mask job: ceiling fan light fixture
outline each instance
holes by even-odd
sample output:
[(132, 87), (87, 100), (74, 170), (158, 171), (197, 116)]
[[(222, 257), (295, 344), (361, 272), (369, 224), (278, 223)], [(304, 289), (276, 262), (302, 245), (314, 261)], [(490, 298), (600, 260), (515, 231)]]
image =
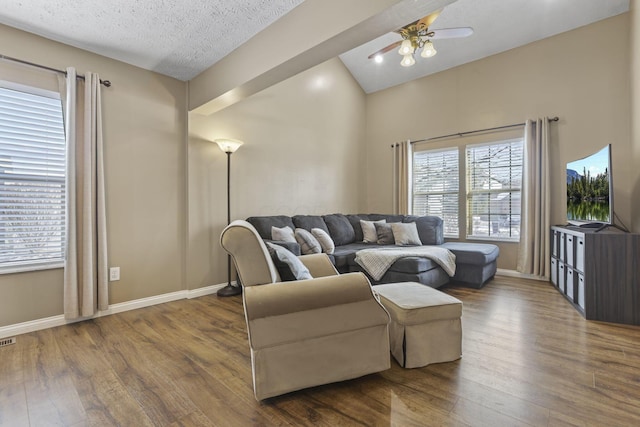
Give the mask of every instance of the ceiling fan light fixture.
[(414, 52), (414, 48), (413, 45), (409, 39), (404, 39), (406, 40), (403, 40), (398, 51), (399, 54), (404, 56), (412, 54)]
[(404, 67), (409, 67), (415, 64), (415, 60), (412, 54), (406, 54), (408, 55), (404, 55), (400, 65)]
[(378, 54), (374, 56), (374, 61), (379, 64), (383, 62), (384, 60), (383, 56), (382, 54)]
[(434, 47), (432, 42), (428, 40), (424, 43), (423, 49), (420, 55), (424, 58), (429, 58), (434, 56), (437, 52), (437, 51)]

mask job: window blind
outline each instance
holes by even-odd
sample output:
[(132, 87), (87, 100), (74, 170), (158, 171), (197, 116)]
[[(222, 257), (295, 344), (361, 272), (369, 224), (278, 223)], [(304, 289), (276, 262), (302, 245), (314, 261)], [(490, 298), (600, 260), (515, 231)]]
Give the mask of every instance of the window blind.
[(46, 263), (60, 262), (64, 260), (65, 224), (65, 138), (61, 102), (59, 98), (0, 87), (0, 268)]
[(414, 152), (413, 160), (412, 181), (413, 202), (412, 211), (414, 215), (432, 215), (442, 217), (444, 225), (444, 235), (448, 237), (458, 237), (459, 233), (458, 219), (459, 215), (458, 207), (459, 201), (459, 175), (458, 148), (452, 149), (420, 151)]
[(468, 204), (467, 235), (474, 237), (490, 237), (498, 239), (513, 240), (519, 239), (520, 224), (522, 172), (523, 160), (523, 139), (519, 139), (483, 145), (467, 146), (467, 198)]

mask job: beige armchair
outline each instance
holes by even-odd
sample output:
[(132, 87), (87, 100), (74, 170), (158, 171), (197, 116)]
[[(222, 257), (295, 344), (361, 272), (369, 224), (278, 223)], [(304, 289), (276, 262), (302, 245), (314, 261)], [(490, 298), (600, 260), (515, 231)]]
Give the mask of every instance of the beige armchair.
[(310, 271), (313, 279), (282, 283), (265, 244), (251, 224), (238, 220), (226, 227), (221, 236), (221, 246), (233, 257), (243, 289), (243, 299), (252, 363), (254, 393), (258, 400), (305, 388), (354, 378), (388, 369), (390, 365), (388, 330), (389, 316), (374, 294), (366, 276), (361, 273), (338, 274), (326, 254), (305, 255), (300, 258)]

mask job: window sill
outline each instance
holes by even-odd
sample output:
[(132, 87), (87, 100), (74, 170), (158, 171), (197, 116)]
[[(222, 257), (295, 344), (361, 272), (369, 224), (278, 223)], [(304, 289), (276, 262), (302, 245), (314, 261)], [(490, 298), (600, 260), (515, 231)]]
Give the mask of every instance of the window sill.
[(467, 235), (466, 240), (485, 241), (500, 242), (509, 243), (519, 243), (519, 238), (499, 238), (488, 236), (468, 236)]
[(64, 268), (64, 262), (60, 261), (55, 262), (43, 263), (34, 264), (36, 263), (24, 265), (19, 265), (0, 267), (0, 275), (27, 272)]

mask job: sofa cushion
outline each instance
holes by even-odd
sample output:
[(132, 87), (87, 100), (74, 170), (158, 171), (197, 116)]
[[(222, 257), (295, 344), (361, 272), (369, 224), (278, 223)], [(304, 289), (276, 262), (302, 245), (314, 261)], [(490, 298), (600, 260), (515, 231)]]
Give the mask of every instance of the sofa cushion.
[(360, 224), (360, 220), (370, 220), (368, 215), (364, 214), (350, 214), (346, 216), (351, 224), (354, 230), (355, 236), (355, 242), (362, 242), (364, 239), (363, 232)]
[(314, 228), (318, 228), (323, 230), (329, 233), (329, 231), (321, 215), (297, 215), (292, 217), (292, 220), (296, 228), (301, 228), (310, 231)]
[(404, 223), (415, 222), (418, 230), (418, 234), (423, 245), (439, 245), (444, 243), (443, 226), (443, 222), (441, 218), (434, 216), (406, 216), (403, 221)]
[(403, 246), (418, 246), (422, 244), (419, 236), (415, 222), (410, 223), (392, 223), (390, 224), (395, 242), (396, 245)]
[(342, 214), (331, 214), (323, 216), (323, 218), (326, 224), (330, 235), (336, 246), (339, 246), (355, 242), (355, 234), (354, 230), (346, 216)]
[(292, 242), (296, 242), (297, 240), (295, 237), (293, 229), (287, 226), (280, 228), (272, 226), (271, 231), (271, 239), (277, 241)]
[(256, 228), (260, 236), (264, 239), (271, 239), (271, 227), (274, 226), (280, 228), (287, 226), (293, 230), (296, 228), (292, 221), (290, 217), (286, 216), (255, 216), (247, 218), (247, 221)]
[(428, 258), (422, 257), (405, 257), (397, 260), (389, 269), (389, 271), (393, 271), (401, 273), (415, 274), (434, 269), (440, 266), (434, 261)]
[(391, 224), (378, 222), (374, 222), (375, 227), (377, 236), (377, 243), (380, 245), (391, 245), (395, 243), (392, 229)]
[(312, 254), (321, 253), (322, 249), (320, 244), (318, 240), (313, 236), (311, 232), (306, 230), (302, 228), (296, 228), (294, 236), (296, 240), (300, 246), (302, 254)]
[(362, 240), (356, 240), (357, 242), (361, 241), (365, 243), (378, 243), (378, 237), (375, 224), (381, 224), (386, 223), (386, 220), (372, 221), (360, 220), (360, 227), (362, 231), (362, 236), (363, 236)]
[(456, 264), (486, 265), (496, 260), (499, 255), (499, 250), (498, 246), (491, 244), (470, 243), (464, 242), (446, 242), (441, 246), (448, 249), (456, 255)]
[(387, 223), (398, 222), (403, 222), (404, 215), (398, 215), (376, 214), (368, 214), (369, 219), (375, 221), (382, 220), (382, 219), (386, 220)]
[[(313, 279), (308, 269), (296, 255), (281, 246), (268, 242), (266, 244), (270, 254), (283, 281), (292, 280), (298, 280)], [(285, 264), (289, 268), (288, 272), (276, 263), (276, 260)]]
[(335, 245), (329, 234), (325, 230), (318, 228), (312, 228), (311, 231), (312, 235), (317, 239), (321, 246), (323, 252), (330, 255), (334, 253)]
[(357, 266), (357, 263), (355, 263), (355, 256), (357, 251), (363, 249), (368, 249), (377, 247), (378, 245), (359, 242), (340, 246), (336, 246), (333, 256), (334, 256), (335, 266), (340, 269), (349, 265)]

